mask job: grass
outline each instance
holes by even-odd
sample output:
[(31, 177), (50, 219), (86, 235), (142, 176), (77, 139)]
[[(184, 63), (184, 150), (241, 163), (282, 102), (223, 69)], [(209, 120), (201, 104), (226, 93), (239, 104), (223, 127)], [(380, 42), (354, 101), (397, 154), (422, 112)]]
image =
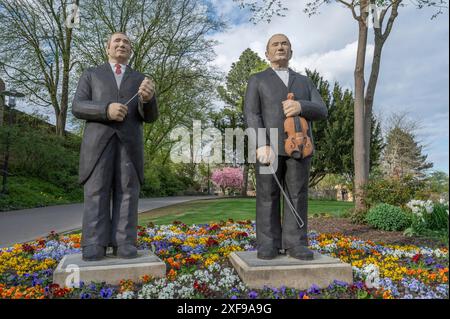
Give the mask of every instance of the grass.
[(32, 177), (14, 176), (8, 177), (8, 189), (9, 193), (6, 195), (0, 195), (0, 211), (4, 211), (40, 207), (52, 205), (65, 204), (78, 202), (82, 202), (83, 198), (82, 188), (77, 189), (69, 193), (64, 189), (42, 179)]
[[(186, 224), (194, 224), (216, 222), (229, 219), (240, 220), (255, 220), (256, 199), (252, 198), (239, 198), (237, 199), (226, 199), (202, 200), (179, 204), (153, 210), (139, 215), (139, 225), (145, 225), (150, 222), (157, 224), (170, 224), (175, 220), (179, 220)], [(310, 200), (308, 210), (309, 216), (314, 216), (326, 214), (338, 217), (343, 217), (348, 209), (353, 208), (353, 203), (333, 201), (317, 200)]]

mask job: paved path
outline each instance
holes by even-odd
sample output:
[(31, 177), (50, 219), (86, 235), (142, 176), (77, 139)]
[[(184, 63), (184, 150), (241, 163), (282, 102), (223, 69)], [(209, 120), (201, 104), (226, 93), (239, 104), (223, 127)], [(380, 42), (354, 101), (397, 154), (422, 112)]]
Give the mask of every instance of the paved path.
[[(0, 212), (0, 248), (11, 246), (15, 243), (19, 243), (33, 240), (40, 237), (45, 237), (50, 231), (65, 232), (81, 228), (82, 215), (83, 211), (83, 203), (77, 204), (61, 205), (37, 208), (4, 212)], [(169, 197), (157, 198), (139, 199), (139, 213), (145, 212), (154, 209), (194, 200), (216, 198), (216, 196), (183, 196), (179, 197)]]

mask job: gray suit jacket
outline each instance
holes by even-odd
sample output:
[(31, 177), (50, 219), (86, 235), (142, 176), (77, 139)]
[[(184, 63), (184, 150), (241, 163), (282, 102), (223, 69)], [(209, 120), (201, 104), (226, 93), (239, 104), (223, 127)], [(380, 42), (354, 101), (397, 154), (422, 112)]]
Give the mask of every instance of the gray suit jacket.
[(105, 147), (112, 136), (116, 134), (125, 146), (138, 174), (141, 184), (143, 183), (144, 175), (143, 162), (144, 164), (142, 122), (154, 122), (158, 116), (158, 109), (155, 95), (150, 102), (142, 104), (136, 96), (128, 105), (128, 112), (123, 122), (108, 120), (106, 110), (109, 104), (114, 102), (125, 103), (138, 91), (139, 87), (145, 76), (127, 66), (121, 82), (120, 88), (118, 90), (114, 74), (108, 62), (100, 66), (88, 69), (83, 73), (79, 81), (72, 105), (72, 112), (75, 117), (86, 121), (80, 154), (79, 181), (83, 185), (90, 175)]
[[(285, 137), (284, 128), (284, 122), (286, 118), (283, 111), (282, 102), (286, 100), (288, 93), (294, 93), (295, 99), (301, 103), (302, 110), (300, 116), (304, 117), (308, 122), (310, 129), (308, 133), (313, 141), (311, 121), (327, 119), (328, 114), (328, 110), (321, 96), (315, 86), (309, 78), (299, 74), (289, 68), (289, 82), (287, 87), (271, 67), (264, 71), (254, 74), (249, 80), (245, 97), (244, 106), (244, 115), (246, 126), (255, 129), (257, 134), (257, 128), (266, 128), (267, 141), (255, 140), (257, 147), (278, 143), (278, 155), (288, 156), (284, 149), (284, 141)], [(278, 128), (278, 141), (270, 141), (269, 128)]]

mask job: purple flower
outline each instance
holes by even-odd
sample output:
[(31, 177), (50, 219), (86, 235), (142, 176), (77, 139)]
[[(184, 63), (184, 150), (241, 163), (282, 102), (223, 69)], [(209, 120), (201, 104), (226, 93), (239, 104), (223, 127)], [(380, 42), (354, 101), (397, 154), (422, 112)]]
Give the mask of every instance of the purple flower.
[(307, 294), (303, 291), (300, 291), (299, 294), (299, 299), (303, 299), (303, 297)]
[(359, 282), (354, 283), (354, 286), (358, 289), (363, 289), (364, 287), (364, 283), (361, 281), (357, 281)]
[(103, 288), (100, 292), (100, 296), (104, 299), (109, 299), (111, 298), (113, 293), (113, 289), (109, 288)]
[(88, 293), (81, 293), (80, 298), (83, 299), (90, 299), (91, 297), (92, 296)]
[(256, 299), (258, 297), (258, 293), (255, 291), (251, 291), (248, 293), (248, 297), (251, 299)]
[(348, 283), (342, 281), (336, 280), (334, 280), (328, 287), (328, 289), (332, 290), (338, 287), (348, 288), (346, 287), (348, 287)]
[(237, 296), (236, 295), (232, 295), (231, 298), (232, 299), (237, 299)]
[(313, 284), (307, 291), (308, 294), (320, 294), (321, 290), (320, 287), (315, 284)]
[(40, 279), (36, 277), (33, 277), (32, 281), (32, 285), (33, 287), (38, 285), (42, 285), (43, 281)]
[(430, 256), (426, 258), (425, 261), (426, 265), (428, 265), (428, 266), (434, 263), (434, 259)]
[(182, 245), (181, 249), (182, 249), (183, 252), (189, 252), (194, 249), (190, 246), (186, 245)]

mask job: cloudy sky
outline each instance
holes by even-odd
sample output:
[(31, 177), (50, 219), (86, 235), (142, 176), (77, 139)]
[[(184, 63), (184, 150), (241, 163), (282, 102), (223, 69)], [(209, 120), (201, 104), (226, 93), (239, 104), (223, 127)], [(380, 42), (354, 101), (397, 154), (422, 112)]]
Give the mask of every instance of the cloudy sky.
[[(434, 163), (434, 169), (449, 172), (449, 122), (449, 38), (448, 11), (435, 20), (430, 19), (434, 11), (430, 9), (416, 10), (411, 2), (406, 2), (409, 6), (401, 8), (393, 29), (384, 47), (381, 64), (381, 69), (374, 104), (374, 112), (382, 121), (386, 121), (392, 113), (407, 113), (410, 120), (419, 122), (420, 127), (417, 131), (417, 137), (425, 146), (425, 152), (429, 160)], [(323, 5), (319, 15), (310, 18), (302, 12), (305, 1), (293, 0), (285, 1), (289, 8), (286, 17), (275, 17), (270, 24), (261, 22), (256, 25), (248, 21), (249, 12), (241, 10), (232, 0), (211, 0), (219, 14), (223, 15), (228, 21), (229, 28), (225, 31), (211, 36), (220, 42), (216, 49), (217, 55), (215, 63), (222, 71), (227, 72), (232, 64), (246, 48), (250, 48), (263, 57), (267, 38), (274, 33), (284, 33), (290, 38), (294, 52), (291, 66), (302, 73), (305, 68), (316, 69), (329, 81), (337, 81), (344, 87), (353, 88), (353, 73), (356, 55), (357, 37), (357, 25), (349, 10), (337, 4)], [(370, 36), (367, 62), (371, 61), (374, 40)]]
[[(379, 78), (374, 105), (374, 111), (383, 124), (394, 113), (407, 113), (410, 120), (418, 122), (421, 128), (417, 130), (417, 138), (425, 147), (424, 151), (428, 156), (428, 160), (434, 163), (434, 169), (449, 172), (449, 89), (449, 39), (448, 10), (436, 20), (430, 19), (434, 11), (430, 9), (416, 10), (412, 4), (412, 0), (407, 0), (408, 7), (401, 8), (392, 32), (384, 47)], [(295, 52), (290, 66), (301, 73), (305, 68), (316, 69), (328, 80), (332, 82), (337, 81), (346, 88), (353, 89), (353, 72), (356, 54), (357, 36), (357, 25), (349, 10), (335, 3), (322, 6), (320, 14), (310, 18), (302, 12), (305, 0), (286, 0), (289, 10), (285, 18), (275, 17), (270, 24), (261, 22), (256, 25), (249, 21), (250, 13), (239, 8), (237, 4), (231, 0), (202, 0), (211, 2), (217, 14), (221, 15), (228, 21), (228, 28), (224, 31), (210, 36), (220, 43), (215, 49), (217, 54), (214, 64), (225, 74), (246, 48), (251, 48), (263, 58), (267, 39), (274, 33), (284, 33), (290, 38)], [(367, 60), (370, 65), (373, 40), (370, 36)], [(49, 107), (47, 113), (49, 120), (54, 123), (54, 115)]]

